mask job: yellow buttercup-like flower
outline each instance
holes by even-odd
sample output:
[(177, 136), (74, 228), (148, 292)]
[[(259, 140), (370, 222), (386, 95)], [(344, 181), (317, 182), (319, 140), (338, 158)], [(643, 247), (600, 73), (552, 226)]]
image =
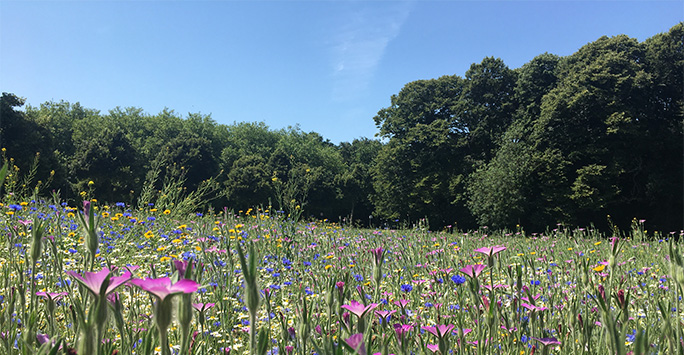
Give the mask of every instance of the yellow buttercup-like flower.
[(599, 265), (593, 268), (593, 270), (597, 272), (601, 272), (605, 269), (605, 265), (601, 264), (603, 265)]

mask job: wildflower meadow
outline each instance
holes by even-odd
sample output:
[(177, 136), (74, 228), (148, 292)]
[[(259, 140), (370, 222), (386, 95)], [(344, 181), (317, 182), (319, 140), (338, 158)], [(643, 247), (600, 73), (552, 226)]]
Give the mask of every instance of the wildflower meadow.
[(169, 209), (133, 208), (123, 203), (103, 204), (92, 198), (75, 207), (54, 199), (10, 199), (2, 203), (0, 265), (0, 352), (4, 354), (427, 354), (642, 354), (683, 352), (681, 294), (684, 283), (684, 262), (677, 242), (681, 232), (662, 234), (645, 231), (646, 221), (635, 220), (631, 230), (605, 235), (595, 230), (560, 226), (543, 234), (528, 234), (524, 230), (496, 231), (483, 227), (474, 231), (407, 229), (359, 229), (322, 221), (303, 222), (267, 207), (234, 212), (227, 210), (179, 216)]

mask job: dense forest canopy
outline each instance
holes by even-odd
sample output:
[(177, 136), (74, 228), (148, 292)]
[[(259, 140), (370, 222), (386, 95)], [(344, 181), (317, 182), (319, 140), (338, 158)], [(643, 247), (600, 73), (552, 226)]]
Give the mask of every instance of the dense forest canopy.
[(8, 191), (31, 193), (36, 185), (42, 194), (57, 190), (67, 199), (78, 200), (82, 191), (89, 191), (102, 201), (127, 203), (134, 206), (175, 203), (173, 197), (158, 192), (176, 190), (179, 196), (202, 196), (195, 208), (227, 208), (237, 210), (269, 205), (288, 212), (303, 210), (306, 216), (370, 223), (411, 223), (427, 216), (432, 229), (454, 224), (463, 229), (483, 225), (541, 230), (557, 223), (606, 226), (608, 216), (622, 226), (636, 218), (645, 219), (652, 228), (667, 231), (683, 228), (684, 128), (684, 27), (682, 23), (641, 43), (626, 36), (602, 37), (564, 58), (544, 52), (518, 69), (509, 69), (501, 59), (490, 57), (472, 65), (463, 77), (452, 75), (407, 83), (374, 118), (381, 140), (360, 139), (335, 145), (318, 134), (294, 128), (273, 131), (263, 123), (217, 124), (209, 115), (191, 114), (184, 118), (167, 109), (153, 116), (138, 108), (117, 108), (104, 113), (63, 101), (23, 107), (25, 100), (11, 93), (2, 93), (0, 117), (0, 141), (5, 159), (13, 159), (14, 173), (23, 178)]

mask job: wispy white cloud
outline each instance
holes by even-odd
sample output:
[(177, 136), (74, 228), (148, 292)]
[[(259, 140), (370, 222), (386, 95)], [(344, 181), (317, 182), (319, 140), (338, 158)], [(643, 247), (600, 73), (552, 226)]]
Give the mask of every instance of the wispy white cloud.
[(333, 86), (332, 90), (333, 100), (340, 102), (352, 100), (363, 96), (369, 85), (389, 43), (399, 34), (402, 26), (408, 17), (410, 10), (410, 2), (356, 2), (350, 4), (357, 7), (344, 16), (344, 23), (337, 29), (337, 33), (333, 36), (332, 57), (332, 70)]

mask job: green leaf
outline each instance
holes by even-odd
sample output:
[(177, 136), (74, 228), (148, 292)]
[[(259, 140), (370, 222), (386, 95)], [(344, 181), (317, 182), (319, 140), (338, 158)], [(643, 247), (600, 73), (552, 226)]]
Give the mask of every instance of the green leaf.
[(8, 174), (8, 164), (6, 161), (0, 169), (0, 193), (2, 192), (2, 188), (4, 185), (4, 181)]

